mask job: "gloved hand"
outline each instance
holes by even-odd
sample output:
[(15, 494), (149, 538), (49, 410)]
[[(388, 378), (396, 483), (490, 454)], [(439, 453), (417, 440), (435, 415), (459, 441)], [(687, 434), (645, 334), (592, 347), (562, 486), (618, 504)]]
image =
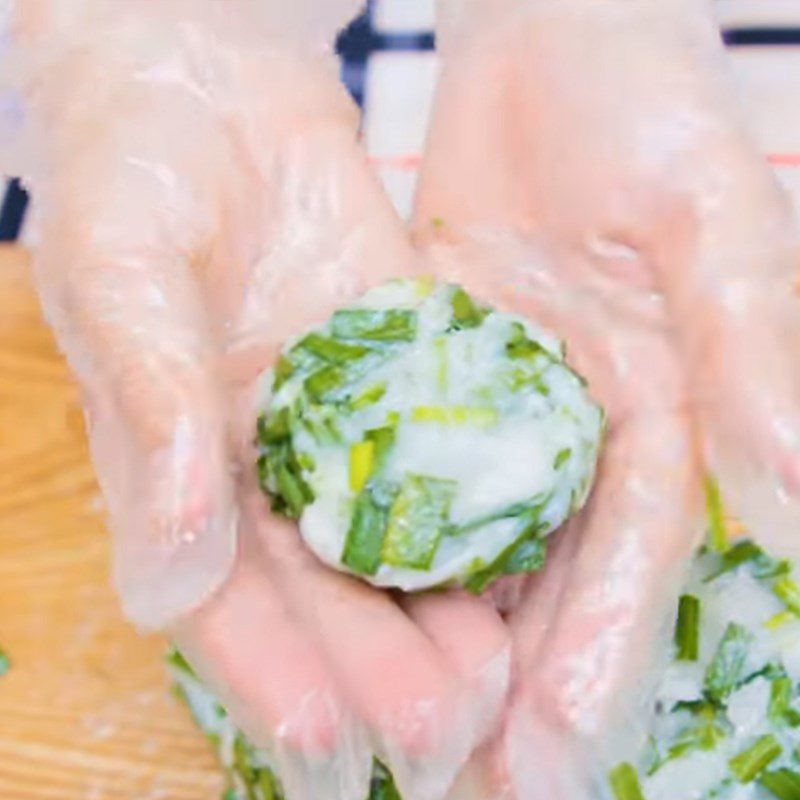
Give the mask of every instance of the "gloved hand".
[(797, 353), (800, 316), (793, 285), (796, 246), (789, 206), (744, 130), (716, 28), (705, 0), (530, 0), (524, 3), (442, 0), (439, 37), (445, 60), (418, 200), (417, 235), (439, 267), (460, 276), (475, 294), (505, 298), (505, 307), (528, 313), (566, 337), (568, 356), (609, 412), (608, 439), (592, 501), (555, 547), (543, 574), (530, 580), (510, 621), (514, 636), (512, 698), (504, 731), (468, 768), (453, 798), (514, 796), (520, 800), (563, 800), (593, 796), (608, 766), (627, 755), (644, 725), (648, 685), (671, 628), (675, 597), (700, 529), (696, 488), (701, 484), (694, 442), (699, 443), (707, 468), (719, 478), (726, 501), (762, 541), (780, 552), (796, 551), (800, 434)]
[(476, 598), (444, 595), (402, 602), (325, 568), (304, 551), (290, 526), (271, 517), (252, 479), (257, 382), (284, 340), (383, 279), (412, 273), (417, 261), (401, 224), (380, 190), (356, 141), (356, 115), (325, 46), (355, 4), (300, 2), (133, 2), (21, 0), (17, 7), (19, 81), (26, 96), (36, 234), (35, 275), (47, 314), (86, 394), (93, 454), (110, 510), (116, 545), (115, 572), (127, 613), (143, 627), (166, 626), (257, 744), (272, 749), (292, 800), (364, 800), (373, 751), (390, 766), (405, 800), (437, 800), (478, 741), (492, 728), (508, 685), (508, 636), (493, 608)]

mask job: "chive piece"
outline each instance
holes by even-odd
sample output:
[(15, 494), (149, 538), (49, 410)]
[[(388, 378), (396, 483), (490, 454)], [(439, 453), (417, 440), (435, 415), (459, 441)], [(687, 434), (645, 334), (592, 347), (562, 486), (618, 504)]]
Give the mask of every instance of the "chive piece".
[(709, 543), (711, 550), (722, 554), (726, 551), (728, 537), (721, 495), (718, 483), (713, 477), (707, 476), (705, 480), (705, 490), (709, 529)]
[(645, 800), (636, 770), (630, 763), (624, 762), (615, 767), (609, 774), (609, 782), (616, 800)]
[(393, 779), (391, 775), (381, 762), (376, 759), (373, 764), (373, 773), (370, 788), (370, 792), (368, 800), (401, 800), (401, 797), (396, 787)]
[(677, 623), (675, 632), (676, 658), (680, 661), (697, 661), (699, 652), (699, 635), (700, 601), (696, 596), (685, 594), (680, 597), (679, 602)]
[(506, 345), (506, 352), (509, 357), (513, 359), (531, 359), (538, 356), (544, 356), (551, 361), (558, 360), (551, 352), (538, 342), (528, 337), (527, 332), (523, 324), (519, 322), (513, 322), (511, 326), (511, 333)]
[(787, 577), (782, 577), (773, 584), (773, 591), (784, 603), (789, 611), (800, 618), (800, 587), (791, 579)]
[(387, 388), (385, 383), (378, 383), (363, 391), (359, 396), (350, 400), (348, 405), (350, 411), (357, 411), (374, 404), (382, 399), (386, 392)]
[(285, 440), (290, 437), (291, 425), (291, 413), (289, 407), (283, 407), (278, 412), (269, 415), (265, 414), (259, 415), (257, 422), (257, 434), (258, 440), (261, 444), (266, 445), (274, 444)]
[(382, 310), (360, 309), (348, 309), (335, 312), (331, 322), (331, 329), (334, 337), (345, 339), (356, 339), (386, 342), (411, 342), (416, 338), (417, 328), (417, 313), (412, 310), (396, 309)]
[(11, 667), (11, 661), (7, 653), (0, 647), (0, 677), (1, 677), (7, 674)]
[(448, 351), (448, 343), (446, 337), (440, 337), (435, 339), (433, 344), (437, 360), (437, 386), (441, 392), (446, 392), (448, 386), (449, 374)]
[(729, 762), (730, 768), (740, 783), (746, 784), (753, 780), (773, 761), (781, 755), (782, 747), (774, 735), (769, 734), (759, 738), (751, 747), (732, 758)]
[(309, 354), (322, 361), (332, 364), (340, 365), (361, 359), (373, 352), (369, 347), (340, 341), (334, 338), (324, 336), (318, 333), (309, 333), (291, 349), (292, 354), (304, 352)]
[(792, 706), (794, 690), (791, 680), (782, 669), (780, 675), (772, 680), (768, 714), (770, 720), (776, 725), (785, 725), (793, 728), (800, 727), (800, 712)]
[(730, 623), (727, 627), (714, 655), (706, 671), (704, 682), (705, 690), (709, 697), (716, 702), (721, 702), (726, 699), (737, 686), (742, 679), (749, 647), (753, 636), (743, 627), (735, 623)]
[(770, 630), (776, 630), (789, 623), (797, 620), (797, 616), (790, 611), (782, 611), (773, 616), (764, 623), (764, 627)]
[(274, 370), (273, 378), (272, 391), (275, 393), (291, 378), (295, 370), (295, 366), (291, 360), (285, 355), (281, 355)]
[(457, 491), (457, 482), (419, 475), (408, 474), (392, 507), (381, 553), (384, 562), (393, 566), (422, 570), (429, 570), (443, 535), (451, 503)]
[(289, 468), (287, 464), (283, 462), (278, 464), (275, 474), (277, 493), (282, 501), (275, 510), (292, 519), (299, 519), (305, 506), (314, 500), (314, 493), (299, 473)]
[(497, 424), (499, 420), (498, 410), (490, 407), (450, 406), (420, 406), (412, 409), (411, 414), (411, 421), (417, 423), (432, 423), (457, 426), (466, 425), (477, 427), (491, 427)]
[(166, 658), (167, 663), (176, 670), (196, 680), (200, 680), (192, 667), (180, 651), (175, 648), (171, 648)]
[(490, 309), (478, 306), (470, 296), (460, 287), (456, 287), (451, 299), (452, 310), (453, 312), (452, 319), (449, 330), (464, 330), (479, 327), (483, 322), (486, 316), (490, 313)]
[(792, 696), (792, 681), (786, 676), (782, 676), (772, 681), (768, 711), (768, 716), (771, 721), (776, 724), (781, 724), (784, 720), (785, 714), (790, 708)]
[(689, 727), (681, 731), (677, 738), (670, 747), (666, 755), (655, 762), (648, 771), (648, 776), (654, 774), (666, 764), (693, 752), (713, 750), (721, 740), (725, 739), (726, 733), (722, 728), (714, 722), (715, 717), (711, 716), (698, 725)]
[(791, 567), (788, 561), (775, 559), (770, 556), (759, 546), (749, 539), (745, 539), (735, 544), (723, 554), (720, 568), (705, 578), (704, 583), (711, 582), (722, 575), (735, 570), (743, 564), (749, 564), (752, 568), (754, 577), (761, 579), (771, 579), (788, 573)]
[(365, 439), (372, 442), (374, 446), (374, 470), (382, 468), (385, 462), (389, 452), (395, 441), (396, 435), (396, 430), (394, 426), (387, 425), (379, 428), (370, 429), (365, 432)]
[(357, 574), (375, 575), (381, 563), (381, 549), (386, 530), (390, 504), (393, 496), (390, 491), (376, 482), (370, 482), (356, 499), (354, 510), (341, 558), (342, 563)]
[(570, 458), (572, 454), (572, 450), (569, 448), (565, 448), (560, 450), (556, 456), (554, 462), (554, 469), (557, 470), (561, 468)]
[(281, 796), (276, 786), (275, 779), (271, 771), (267, 768), (262, 767), (258, 769), (257, 787), (259, 791), (259, 800), (278, 800)]
[(231, 787), (226, 790), (222, 796), (222, 800), (239, 800), (239, 795), (233, 787)]
[(787, 768), (762, 773), (758, 780), (759, 784), (779, 800), (800, 800), (800, 773)]
[(354, 444), (350, 447), (349, 472), (349, 479), (350, 489), (354, 492), (359, 493), (363, 489), (372, 473), (375, 460), (375, 442), (368, 439)]
[(257, 774), (251, 763), (248, 746), (241, 734), (237, 734), (233, 746), (233, 769), (241, 780), (245, 788), (247, 800), (258, 800), (255, 791), (255, 785), (257, 778)]
[(464, 583), (464, 588), (474, 594), (480, 594), (492, 583), (503, 575), (534, 571), (543, 567), (546, 556), (546, 541), (540, 536), (541, 528), (538, 522), (538, 508), (532, 515), (518, 537), (513, 541), (487, 566), (482, 561), (474, 565), (472, 573)]
[(304, 389), (315, 402), (322, 403), (333, 398), (336, 393), (344, 386), (348, 378), (347, 372), (339, 366), (327, 366), (311, 374), (304, 382)]
[(542, 509), (550, 500), (550, 495), (539, 494), (530, 499), (512, 504), (495, 512), (473, 519), (461, 524), (450, 526), (447, 531), (447, 535), (457, 536), (472, 532), (477, 529), (504, 519), (520, 518), (523, 526), (527, 528), (533, 523), (537, 522)]
[(508, 575), (515, 574), (526, 574), (543, 569), (546, 560), (547, 544), (544, 538), (535, 536), (518, 542), (508, 555), (503, 564), (503, 573)]

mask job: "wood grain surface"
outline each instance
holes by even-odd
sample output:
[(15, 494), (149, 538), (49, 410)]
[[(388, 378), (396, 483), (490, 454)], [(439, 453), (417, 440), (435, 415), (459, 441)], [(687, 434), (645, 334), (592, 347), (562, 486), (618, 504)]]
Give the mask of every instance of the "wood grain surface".
[(193, 726), (185, 709), (170, 695), (161, 659), (165, 643), (157, 637), (142, 638), (123, 620), (108, 578), (109, 541), (104, 526), (102, 504), (89, 462), (77, 392), (43, 322), (30, 283), (23, 251), (0, 246), (0, 644), (9, 654), (13, 667), (0, 681), (0, 800), (218, 800), (223, 786), (213, 755)]

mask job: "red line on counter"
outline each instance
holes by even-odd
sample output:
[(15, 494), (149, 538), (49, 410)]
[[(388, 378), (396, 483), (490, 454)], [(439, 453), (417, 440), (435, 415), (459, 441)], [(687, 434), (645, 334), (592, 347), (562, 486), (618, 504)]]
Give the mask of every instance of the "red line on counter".
[(771, 164), (777, 166), (783, 166), (800, 167), (800, 152), (796, 153), (775, 153), (767, 155), (767, 161)]

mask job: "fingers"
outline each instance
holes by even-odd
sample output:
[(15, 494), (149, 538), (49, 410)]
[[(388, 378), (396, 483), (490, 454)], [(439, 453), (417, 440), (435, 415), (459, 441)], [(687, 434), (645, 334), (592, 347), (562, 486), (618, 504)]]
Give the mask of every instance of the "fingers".
[[(254, 494), (251, 513), (261, 515), (260, 536), (278, 590), (311, 638), (317, 643), (340, 687), (367, 727), (374, 751), (391, 770), (403, 798), (430, 800), (444, 796), (455, 774), (483, 732), (483, 720), (475, 720), (476, 706), (459, 676), (436, 647), (386, 594), (325, 567), (306, 550), (290, 524), (269, 517), (265, 503)], [(494, 690), (496, 679), (489, 682)]]
[[(520, 664), (519, 694), (509, 720), (506, 744), (510, 768), (519, 796), (535, 798), (583, 797), (575, 791), (592, 777), (582, 772), (586, 764), (606, 764), (627, 751), (647, 719), (640, 706), (646, 702), (648, 667), (667, 635), (671, 603), (698, 538), (695, 497), (698, 480), (686, 420), (673, 412), (633, 419), (610, 432), (595, 493), (582, 518), (580, 536), (561, 590), (559, 603), (536, 652), (525, 653), (526, 661)], [(528, 636), (525, 615), (513, 632), (516, 637)], [(525, 604), (548, 603), (533, 590)]]
[(659, 240), (659, 278), (674, 314), (690, 373), (693, 401), (703, 429), (705, 455), (710, 469), (719, 478), (726, 504), (758, 538), (776, 552), (792, 555), (800, 554), (800, 538), (790, 533), (800, 524), (800, 373), (795, 362), (800, 351), (800, 304), (797, 291), (800, 244), (790, 206), (767, 167), (742, 136), (732, 135), (709, 140), (693, 155), (695, 166), (686, 205), (676, 211)]
[(471, 695), (475, 705), (474, 718), (481, 723), (483, 730), (482, 738), (493, 730), (505, 702), (509, 683), (511, 654), (508, 628), (488, 600), (471, 596), (466, 593), (452, 591), (440, 594), (411, 595), (402, 599), (402, 607), (414, 622), (437, 647), (461, 678), (464, 686)]
[(263, 559), (257, 544), (244, 538), (238, 563), (228, 583), (211, 601), (179, 622), (172, 636), (254, 745), (267, 750), (286, 790), (288, 800), (315, 800), (323, 796), (335, 800), (362, 800), (367, 795), (372, 759), (364, 731), (344, 702), (319, 652), (292, 618), (268, 576), (258, 566)]
[[(202, 105), (183, 84), (153, 85), (137, 80), (125, 58), (87, 48), (61, 63), (59, 73), (37, 90), (35, 112), (43, 158), (34, 185), (39, 243), (35, 256), (35, 273), (45, 312), (85, 391), (93, 456), (110, 512), (115, 541), (115, 575), (128, 616), (144, 627), (158, 627), (199, 602), (225, 578), (233, 561), (235, 519), (225, 451), (217, 357), (192, 269), (193, 262), (213, 234), (213, 211), (209, 199), (215, 133)], [(91, 98), (82, 95), (88, 76), (103, 73), (106, 79)]]

